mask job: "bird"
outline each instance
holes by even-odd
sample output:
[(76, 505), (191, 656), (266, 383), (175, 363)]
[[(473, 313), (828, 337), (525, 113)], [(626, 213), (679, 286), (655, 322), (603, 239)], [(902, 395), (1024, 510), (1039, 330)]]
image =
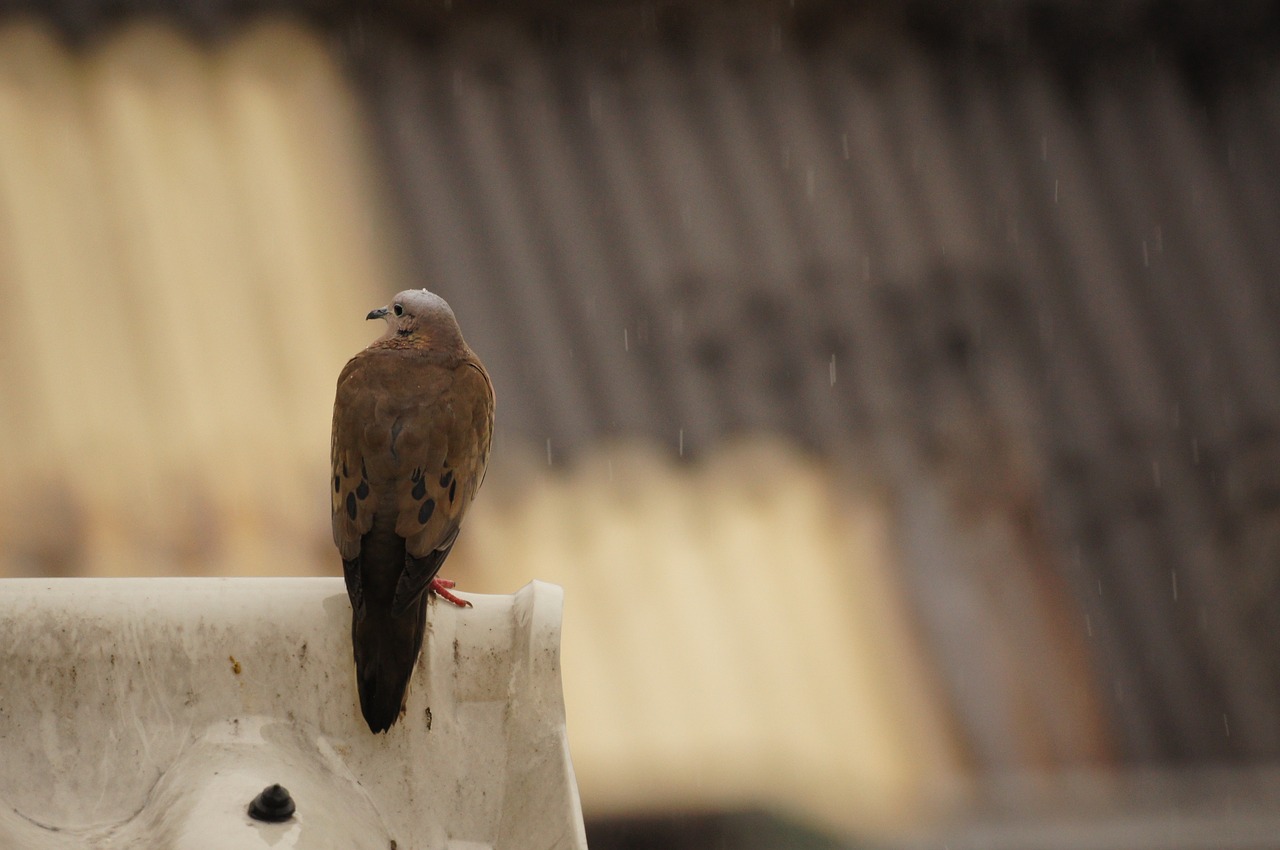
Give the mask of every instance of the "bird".
[(495, 401), (492, 383), (484, 365), (465, 342), (453, 311), (441, 296), (423, 289), (399, 292), (388, 305), (369, 311), (366, 320), (385, 319), (386, 332), (349, 360), (338, 377), (332, 424), (332, 529), (352, 610), (352, 641), (360, 708), (371, 733), (385, 733), (402, 715), (409, 685), (423, 641), (430, 598), (433, 594), (463, 608), (470, 605), (450, 592), (455, 584), (437, 576), (454, 545), (465, 516), (484, 479), (492, 441)]

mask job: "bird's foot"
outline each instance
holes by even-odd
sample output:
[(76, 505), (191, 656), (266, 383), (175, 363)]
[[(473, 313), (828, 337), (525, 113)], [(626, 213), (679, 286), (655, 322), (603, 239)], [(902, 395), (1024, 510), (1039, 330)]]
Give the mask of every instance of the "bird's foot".
[(458, 607), (467, 608), (473, 607), (471, 602), (462, 599), (449, 591), (456, 586), (456, 582), (447, 579), (437, 578), (433, 578), (427, 590)]

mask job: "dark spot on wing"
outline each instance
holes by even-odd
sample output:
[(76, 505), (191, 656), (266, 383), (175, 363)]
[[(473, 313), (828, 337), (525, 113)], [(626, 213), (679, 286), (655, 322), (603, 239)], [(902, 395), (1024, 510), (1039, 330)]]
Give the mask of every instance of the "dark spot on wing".
[(346, 510), (348, 517), (353, 521), (356, 517), (357, 507), (355, 494), (352, 492), (348, 492), (346, 500)]
[(340, 476), (335, 475), (333, 479), (333, 484), (335, 493), (340, 491)]
[(449, 488), (449, 498), (451, 503), (455, 500), (457, 483), (456, 480), (450, 483)]
[(448, 487), (453, 479), (453, 471), (450, 469), (446, 469), (439, 479), (439, 483), (440, 487)]
[(366, 499), (370, 492), (370, 488), (367, 480), (362, 480), (355, 492), (358, 499), (362, 500)]
[(425, 497), (426, 489), (425, 478), (419, 476), (411, 492), (412, 497), (417, 501)]
[(349, 477), (349, 472), (347, 463), (344, 459), (342, 466), (342, 477)]
[(427, 499), (422, 505), (419, 511), (418, 518), (419, 524), (426, 524), (429, 520), (433, 513), (435, 508), (435, 501), (432, 499)]

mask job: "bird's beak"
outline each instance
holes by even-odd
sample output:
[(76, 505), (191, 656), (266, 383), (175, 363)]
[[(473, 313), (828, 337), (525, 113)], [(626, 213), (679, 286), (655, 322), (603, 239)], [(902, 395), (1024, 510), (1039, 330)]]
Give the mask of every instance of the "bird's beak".
[(379, 319), (384, 318), (388, 315), (389, 311), (387, 307), (382, 307), (373, 310), (368, 313), (365, 320)]

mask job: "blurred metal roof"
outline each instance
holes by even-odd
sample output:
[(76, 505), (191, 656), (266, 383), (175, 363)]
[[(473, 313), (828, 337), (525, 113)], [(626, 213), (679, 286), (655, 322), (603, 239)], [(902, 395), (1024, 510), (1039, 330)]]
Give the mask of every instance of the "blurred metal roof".
[(328, 520), (318, 488), (325, 481), (334, 375), (370, 337), (361, 317), (397, 275), (365, 140), (358, 102), (320, 38), (295, 22), (265, 22), (218, 46), (201, 45), (170, 27), (139, 21), (86, 49), (71, 48), (47, 25), (26, 19), (0, 26), (0, 377), (0, 462), (16, 485), (0, 494), (0, 561), (5, 572), (116, 575), (142, 569), (153, 573), (315, 572), (320, 552), (330, 556)]
[[(775, 430), (867, 466), (895, 488), (914, 597), (983, 764), (1013, 763), (990, 695), (1003, 687), (990, 655), (1020, 634), (1018, 622), (1074, 598), (1058, 630), (1087, 657), (1128, 759), (1270, 758), (1280, 754), (1276, 581), (1280, 540), (1280, 155), (1280, 79), (1270, 30), (1193, 45), (1195, 21), (1219, 18), (1201, 13), (1175, 37), (1099, 39), (1097, 53), (1073, 52), (1048, 39), (950, 38), (869, 16), (833, 12), (803, 32), (781, 25), (769, 6), (717, 7), (665, 27), (658, 11), (622, 27), (623, 13), (532, 25), (502, 15), (461, 21), (423, 42), (363, 29), (344, 43), (370, 103), (421, 281), (448, 296), (495, 378), (506, 440), (527, 439), (557, 459), (609, 434), (649, 434), (681, 454), (697, 454), (735, 431)], [(1076, 697), (1042, 668), (1031, 694), (1046, 705)], [(1008, 620), (1003, 631), (964, 616), (966, 593)], [(1275, 22), (1273, 7), (1252, 6), (1253, 21)], [(1047, 666), (1069, 659), (1031, 653)]]

